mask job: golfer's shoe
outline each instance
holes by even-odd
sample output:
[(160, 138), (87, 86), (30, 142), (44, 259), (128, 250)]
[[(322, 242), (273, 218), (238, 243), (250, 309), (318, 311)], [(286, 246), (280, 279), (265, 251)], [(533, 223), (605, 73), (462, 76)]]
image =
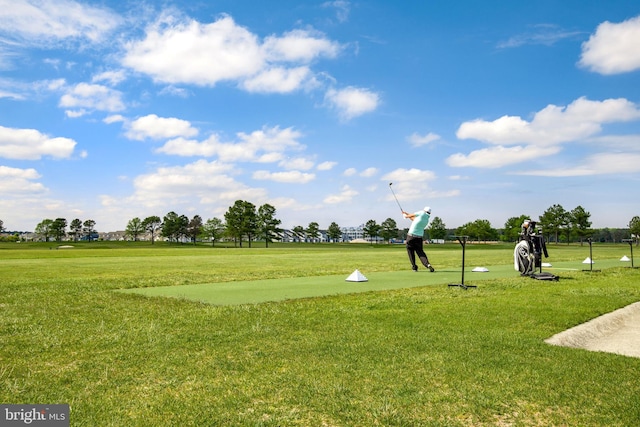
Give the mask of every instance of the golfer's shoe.
[(435, 271), (434, 267), (430, 264), (426, 267), (429, 268), (430, 272), (434, 272)]
[(412, 271), (414, 272), (418, 272), (418, 268), (416, 267), (412, 267)]

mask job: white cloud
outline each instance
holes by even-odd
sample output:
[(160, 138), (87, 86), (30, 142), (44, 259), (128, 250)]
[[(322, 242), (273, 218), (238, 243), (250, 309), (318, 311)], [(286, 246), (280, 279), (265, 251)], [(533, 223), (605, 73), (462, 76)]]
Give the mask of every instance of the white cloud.
[(459, 128), (456, 134), (459, 139), (475, 139), (485, 142), (498, 145), (507, 145), (524, 143), (542, 145), (551, 145), (579, 140), (592, 136), (601, 131), (603, 123), (624, 122), (640, 119), (640, 109), (633, 103), (623, 98), (594, 101), (581, 97), (565, 107), (549, 105), (534, 115), (530, 123), (518, 116), (504, 116), (491, 122), (480, 119), (463, 123)]
[(62, 90), (66, 87), (66, 83), (65, 79), (59, 78), (61, 79), (46, 80), (39, 84), (47, 88), (47, 90), (53, 91)]
[(135, 193), (131, 201), (148, 206), (162, 206), (188, 203), (193, 201), (206, 204), (227, 204), (241, 195), (250, 200), (264, 199), (264, 189), (253, 189), (235, 180), (232, 176), (235, 170), (234, 166), (216, 161), (199, 160), (183, 166), (163, 167), (158, 168), (155, 172), (138, 176), (134, 180)]
[(59, 159), (72, 157), (71, 156), (77, 143), (73, 140), (68, 138), (58, 137), (52, 138), (33, 129), (20, 129), (8, 128), (0, 126), (0, 156), (9, 159), (38, 160), (44, 156), (48, 156)]
[(164, 144), (163, 146), (156, 150), (157, 152), (171, 155), (188, 156), (216, 157), (223, 162), (250, 161), (257, 161), (256, 151), (248, 149), (246, 145), (234, 143), (228, 143), (220, 142), (217, 135), (213, 135), (206, 140), (201, 142), (182, 138), (173, 139)]
[(266, 180), (284, 183), (289, 183), (304, 184), (309, 182), (315, 179), (315, 174), (311, 173), (304, 173), (299, 171), (271, 172), (262, 170), (260, 171), (255, 171), (253, 174), (253, 179), (260, 180)]
[(312, 160), (302, 157), (297, 157), (295, 158), (288, 158), (281, 161), (278, 165), (285, 169), (292, 170), (308, 170), (313, 168), (314, 164)]
[(117, 114), (115, 115), (111, 115), (103, 119), (103, 122), (106, 124), (110, 124), (120, 122), (124, 122), (127, 120), (121, 115)]
[[(243, 90), (254, 93), (273, 93), (286, 94), (301, 90), (310, 90), (322, 87), (327, 74), (314, 72), (311, 67), (314, 62), (323, 59), (336, 59), (344, 47), (315, 29), (297, 29), (278, 35), (269, 35), (262, 40), (248, 29), (237, 24), (231, 16), (223, 15), (211, 23), (201, 23), (191, 19), (182, 19), (165, 15), (147, 28), (143, 39), (130, 42), (125, 45), (125, 53), (121, 61), (124, 66), (149, 76), (157, 82), (172, 84), (190, 84), (202, 86), (214, 86), (222, 82), (228, 82)], [(375, 110), (380, 102), (379, 94), (366, 89), (349, 87), (341, 90), (330, 89), (325, 95), (325, 104), (337, 110), (344, 121)]]
[[(436, 193), (430, 188), (430, 183), (436, 179), (436, 175), (433, 171), (414, 168), (409, 169), (399, 168), (382, 176), (381, 180), (391, 184), (390, 186), (398, 199), (401, 201), (424, 199), (428, 197), (436, 197)], [(393, 193), (390, 191), (385, 199), (388, 201), (394, 201)]]
[(292, 127), (281, 129), (277, 126), (274, 127), (265, 127), (261, 130), (255, 131), (249, 134), (242, 132), (238, 133), (238, 137), (248, 148), (253, 150), (272, 151), (300, 150), (305, 147), (297, 141), (302, 137), (302, 133), (293, 129)]
[(516, 116), (504, 116), (493, 121), (478, 120), (462, 123), (456, 134), (459, 139), (475, 139), (495, 146), (494, 148), (477, 150), (467, 155), (460, 153), (450, 156), (446, 162), (451, 166), (469, 166), (485, 168), (496, 168), (539, 157), (552, 155), (558, 153), (562, 144), (579, 142), (583, 143), (594, 137), (601, 131), (604, 124), (640, 120), (640, 110), (637, 105), (623, 98), (594, 101), (581, 97), (565, 107), (549, 105), (535, 114), (530, 122)]
[[(119, 197), (105, 194), (99, 195), (101, 206), (98, 217), (94, 218), (101, 224), (109, 224), (104, 228), (114, 230), (123, 228), (122, 218), (130, 218), (141, 215), (141, 212), (155, 213), (162, 216), (163, 212), (174, 211), (180, 214), (201, 214), (203, 218), (222, 217), (224, 213), (236, 199), (249, 200), (253, 203), (260, 204), (272, 201), (263, 188), (250, 187), (238, 181), (234, 177), (238, 171), (235, 166), (215, 161), (198, 160), (192, 163), (180, 166), (160, 167), (153, 171), (136, 177), (132, 181), (135, 191), (130, 197)], [(114, 223), (113, 218), (121, 218)]]
[(343, 175), (348, 177), (357, 174), (357, 170), (354, 168), (347, 168), (343, 173)]
[(335, 58), (339, 53), (341, 49), (340, 45), (325, 38), (323, 34), (316, 31), (298, 29), (289, 32), (280, 37), (270, 36), (266, 38), (262, 47), (265, 54), (265, 58), (270, 61), (285, 62), (295, 62), (308, 63), (319, 57)]
[(441, 139), (441, 137), (434, 133), (430, 132), (425, 135), (421, 135), (414, 133), (407, 138), (408, 142), (414, 147), (418, 147), (432, 143)]
[[(0, 215), (4, 222), (4, 226), (10, 230), (23, 231), (33, 231), (36, 225), (45, 218), (50, 218), (67, 217), (72, 212), (76, 212), (71, 203), (47, 198), (48, 189), (36, 183), (25, 183), (24, 187), (14, 193), (10, 190), (0, 206)], [(19, 186), (21, 182), (6, 183), (6, 186), (12, 185)], [(98, 224), (105, 224), (102, 220)], [(0, 183), (0, 188), (4, 185)], [(98, 218), (94, 217), (92, 218), (98, 220)]]
[(640, 150), (640, 134), (616, 135), (609, 134), (590, 138), (586, 141), (592, 144), (601, 147), (605, 147), (612, 149), (637, 151)]
[[(0, 99), (5, 98), (15, 100), (23, 100), (27, 99), (24, 93), (27, 89), (24, 84), (14, 81), (16, 80), (1, 78), (0, 76)], [(4, 68), (3, 67), (3, 60), (2, 58), (3, 54), (0, 49), (0, 69)]]
[(391, 181), (395, 185), (398, 183), (425, 182), (434, 180), (437, 177), (433, 171), (425, 170), (414, 168), (409, 169), (399, 168), (383, 176), (381, 179)]
[(360, 173), (360, 176), (365, 177), (370, 177), (374, 176), (378, 173), (378, 169), (374, 167), (369, 167)]
[(352, 87), (348, 87), (340, 90), (330, 89), (325, 93), (325, 100), (330, 106), (338, 111), (340, 117), (344, 120), (348, 120), (373, 111), (380, 105), (380, 98), (378, 94), (367, 89)]
[(577, 166), (570, 166), (545, 170), (534, 170), (517, 172), (516, 175), (559, 177), (590, 176), (608, 174), (635, 174), (640, 173), (640, 154), (634, 153), (599, 153), (589, 157), (581, 164)]
[(46, 190), (43, 184), (33, 181), (41, 177), (39, 173), (33, 168), (25, 169), (14, 168), (0, 165), (0, 195), (23, 195), (27, 193), (31, 194), (36, 193), (40, 193)]
[(247, 78), (259, 72), (264, 65), (265, 61), (256, 36), (243, 27), (237, 25), (230, 16), (224, 16), (211, 24), (203, 24), (192, 20), (184, 22), (159, 22), (148, 28), (144, 40), (129, 43), (126, 47), (127, 52), (122, 61), (124, 65), (142, 73), (150, 75), (154, 80), (167, 83), (188, 83), (207, 86), (212, 86), (221, 81)]
[(579, 65), (597, 73), (608, 75), (629, 72), (640, 69), (640, 46), (638, 42), (640, 38), (640, 15), (619, 23), (613, 23), (606, 21), (599, 25), (595, 32), (582, 46), (582, 52)]
[(67, 110), (65, 111), (65, 115), (70, 118), (78, 118), (88, 114), (88, 111), (84, 109), (80, 109), (78, 110)]
[(122, 93), (118, 91), (102, 85), (83, 83), (79, 83), (75, 87), (69, 88), (61, 98), (59, 105), (64, 108), (71, 109), (79, 109), (79, 111), (86, 109), (111, 112), (123, 111), (125, 107), (122, 98)]
[(347, 185), (342, 187), (340, 194), (328, 195), (323, 201), (324, 203), (331, 204), (335, 204), (348, 202), (352, 200), (353, 198), (359, 194), (358, 192)]
[(327, 171), (333, 169), (337, 164), (337, 162), (325, 161), (327, 162), (323, 162), (317, 165), (317, 170), (322, 171)]
[(309, 67), (303, 66), (304, 67), (289, 68), (277, 67), (266, 69), (252, 77), (245, 80), (241, 85), (247, 92), (268, 93), (287, 93), (292, 92), (304, 86), (304, 82), (311, 82), (308, 84), (313, 84), (311, 77), (311, 73)]
[(17, 100), (21, 100), (25, 99), (24, 96), (16, 93), (7, 92), (2, 90), (0, 90), (0, 99), (3, 98), (5, 98)]
[(536, 25), (527, 32), (514, 36), (505, 41), (498, 43), (497, 48), (513, 48), (525, 45), (541, 45), (550, 46), (562, 40), (569, 38), (574, 38), (582, 34), (582, 33), (575, 31), (567, 31), (555, 25), (547, 24)]
[(198, 134), (198, 130), (192, 127), (190, 122), (176, 118), (167, 118), (159, 117), (153, 113), (139, 118), (129, 123), (126, 135), (129, 139), (138, 140), (153, 139), (157, 140), (180, 137), (191, 137)]
[(342, 23), (348, 21), (350, 10), (350, 6), (351, 8), (350, 2), (343, 0), (337, 0), (333, 1), (329, 1), (322, 4), (322, 7), (329, 8), (335, 8), (337, 20)]
[(249, 161), (254, 161), (258, 163), (273, 163), (280, 162), (284, 161), (285, 156), (284, 152), (280, 152), (272, 151), (274, 152), (256, 153), (255, 158), (250, 158)]
[(235, 150), (235, 154), (231, 156), (225, 155), (225, 151), (220, 148), (227, 146), (219, 142), (216, 135), (213, 135), (206, 140), (201, 142), (196, 140), (181, 138), (177, 138), (169, 140), (161, 147), (156, 150), (156, 152), (171, 155), (176, 155), (186, 157), (196, 156), (205, 157), (211, 157), (217, 154), (225, 161), (229, 158), (235, 160), (239, 160), (243, 154), (241, 150)]
[(556, 154), (562, 149), (558, 146), (544, 147), (539, 147), (532, 145), (527, 146), (516, 146), (512, 147), (496, 146), (473, 151), (467, 155), (460, 153), (452, 155), (446, 159), (446, 163), (452, 167), (500, 168), (511, 164), (523, 162), (538, 158)]
[[(171, 155), (215, 157), (224, 162), (234, 162), (238, 161), (266, 163), (278, 162), (284, 159), (284, 153), (290, 151), (299, 151), (306, 148), (297, 141), (303, 134), (291, 128), (281, 129), (277, 126), (270, 128), (266, 127), (248, 134), (243, 132), (237, 133), (237, 142), (221, 142), (218, 135), (214, 134), (202, 142), (181, 138), (177, 138), (169, 141), (159, 148), (157, 152)], [(298, 167), (302, 166), (309, 168), (308, 164), (298, 163)]]
[(229, 15), (224, 15), (212, 23), (202, 23), (192, 20), (179, 21), (175, 18), (163, 18), (149, 27), (143, 40), (131, 42), (126, 45), (126, 53), (122, 60), (123, 65), (150, 76), (157, 81), (167, 83), (182, 83), (206, 86), (213, 86), (223, 81), (236, 82), (240, 88), (250, 92), (267, 93), (290, 93), (301, 88), (312, 89), (318, 84), (309, 66), (311, 62), (319, 58), (335, 58), (341, 50), (341, 46), (318, 31), (297, 29), (278, 36), (273, 35), (266, 37), (262, 43), (258, 37), (247, 29), (239, 25)]
[(120, 83), (126, 79), (126, 75), (124, 70), (118, 70), (114, 71), (106, 71), (98, 74), (93, 77), (92, 80), (93, 83), (100, 82), (107, 82), (112, 85), (116, 85)]
[(70, 0), (3, 0), (0, 5), (0, 24), (1, 32), (10, 37), (38, 44), (49, 44), (58, 40), (69, 39), (87, 39), (94, 42), (104, 40), (108, 34), (121, 24), (121, 19), (115, 14), (105, 8), (91, 6)]
[(183, 88), (177, 87), (173, 85), (169, 85), (161, 89), (158, 94), (163, 95), (174, 96), (187, 99), (191, 94), (188, 90)]

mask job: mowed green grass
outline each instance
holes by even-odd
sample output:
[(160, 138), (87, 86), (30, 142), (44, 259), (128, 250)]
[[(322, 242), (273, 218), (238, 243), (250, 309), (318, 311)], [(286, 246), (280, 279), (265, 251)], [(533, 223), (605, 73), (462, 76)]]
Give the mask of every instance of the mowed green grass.
[[(410, 273), (403, 246), (277, 245), (271, 248), (221, 248), (135, 244), (91, 244), (64, 250), (5, 244), (0, 249), (0, 403), (70, 403), (72, 425), (94, 426), (205, 425), (289, 426), (458, 425), (636, 425), (640, 417), (640, 359), (546, 345), (542, 340), (567, 328), (640, 299), (640, 272), (617, 260), (629, 253), (629, 245), (594, 246), (593, 257), (600, 272), (580, 272), (589, 247), (551, 245), (549, 263), (572, 263), (578, 271), (558, 270), (560, 282), (544, 282), (520, 277), (512, 268), (512, 245), (467, 245), (467, 282), (479, 285), (467, 291), (428, 281), (448, 274), (459, 280), (461, 248), (456, 244), (427, 247), (437, 273)], [(214, 305), (182, 298), (149, 297), (125, 292), (121, 289), (189, 287), (207, 283), (219, 288), (294, 281), (323, 284), (336, 280), (340, 289), (364, 285), (343, 281), (356, 267), (370, 278), (368, 285), (397, 280), (411, 286), (343, 294), (331, 292), (257, 304)], [(504, 267), (504, 277), (491, 277), (469, 271), (477, 265)]]

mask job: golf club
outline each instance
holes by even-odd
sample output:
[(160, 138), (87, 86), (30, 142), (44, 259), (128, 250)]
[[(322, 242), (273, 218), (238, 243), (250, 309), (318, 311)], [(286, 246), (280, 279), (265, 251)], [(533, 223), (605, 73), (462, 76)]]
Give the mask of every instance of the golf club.
[(389, 185), (389, 187), (401, 211), (401, 212), (405, 212), (404, 211), (400, 205), (400, 204), (397, 198), (395, 193), (392, 188), (392, 182), (390, 182)]

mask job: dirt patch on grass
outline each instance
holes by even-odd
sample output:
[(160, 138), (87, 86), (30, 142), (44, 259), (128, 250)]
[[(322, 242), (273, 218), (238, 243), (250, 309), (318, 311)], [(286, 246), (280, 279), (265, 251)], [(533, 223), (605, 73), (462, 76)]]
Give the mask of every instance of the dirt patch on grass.
[(594, 351), (608, 352), (633, 357), (640, 357), (640, 301), (623, 308), (601, 316), (555, 335), (544, 341), (549, 344), (583, 349)]

